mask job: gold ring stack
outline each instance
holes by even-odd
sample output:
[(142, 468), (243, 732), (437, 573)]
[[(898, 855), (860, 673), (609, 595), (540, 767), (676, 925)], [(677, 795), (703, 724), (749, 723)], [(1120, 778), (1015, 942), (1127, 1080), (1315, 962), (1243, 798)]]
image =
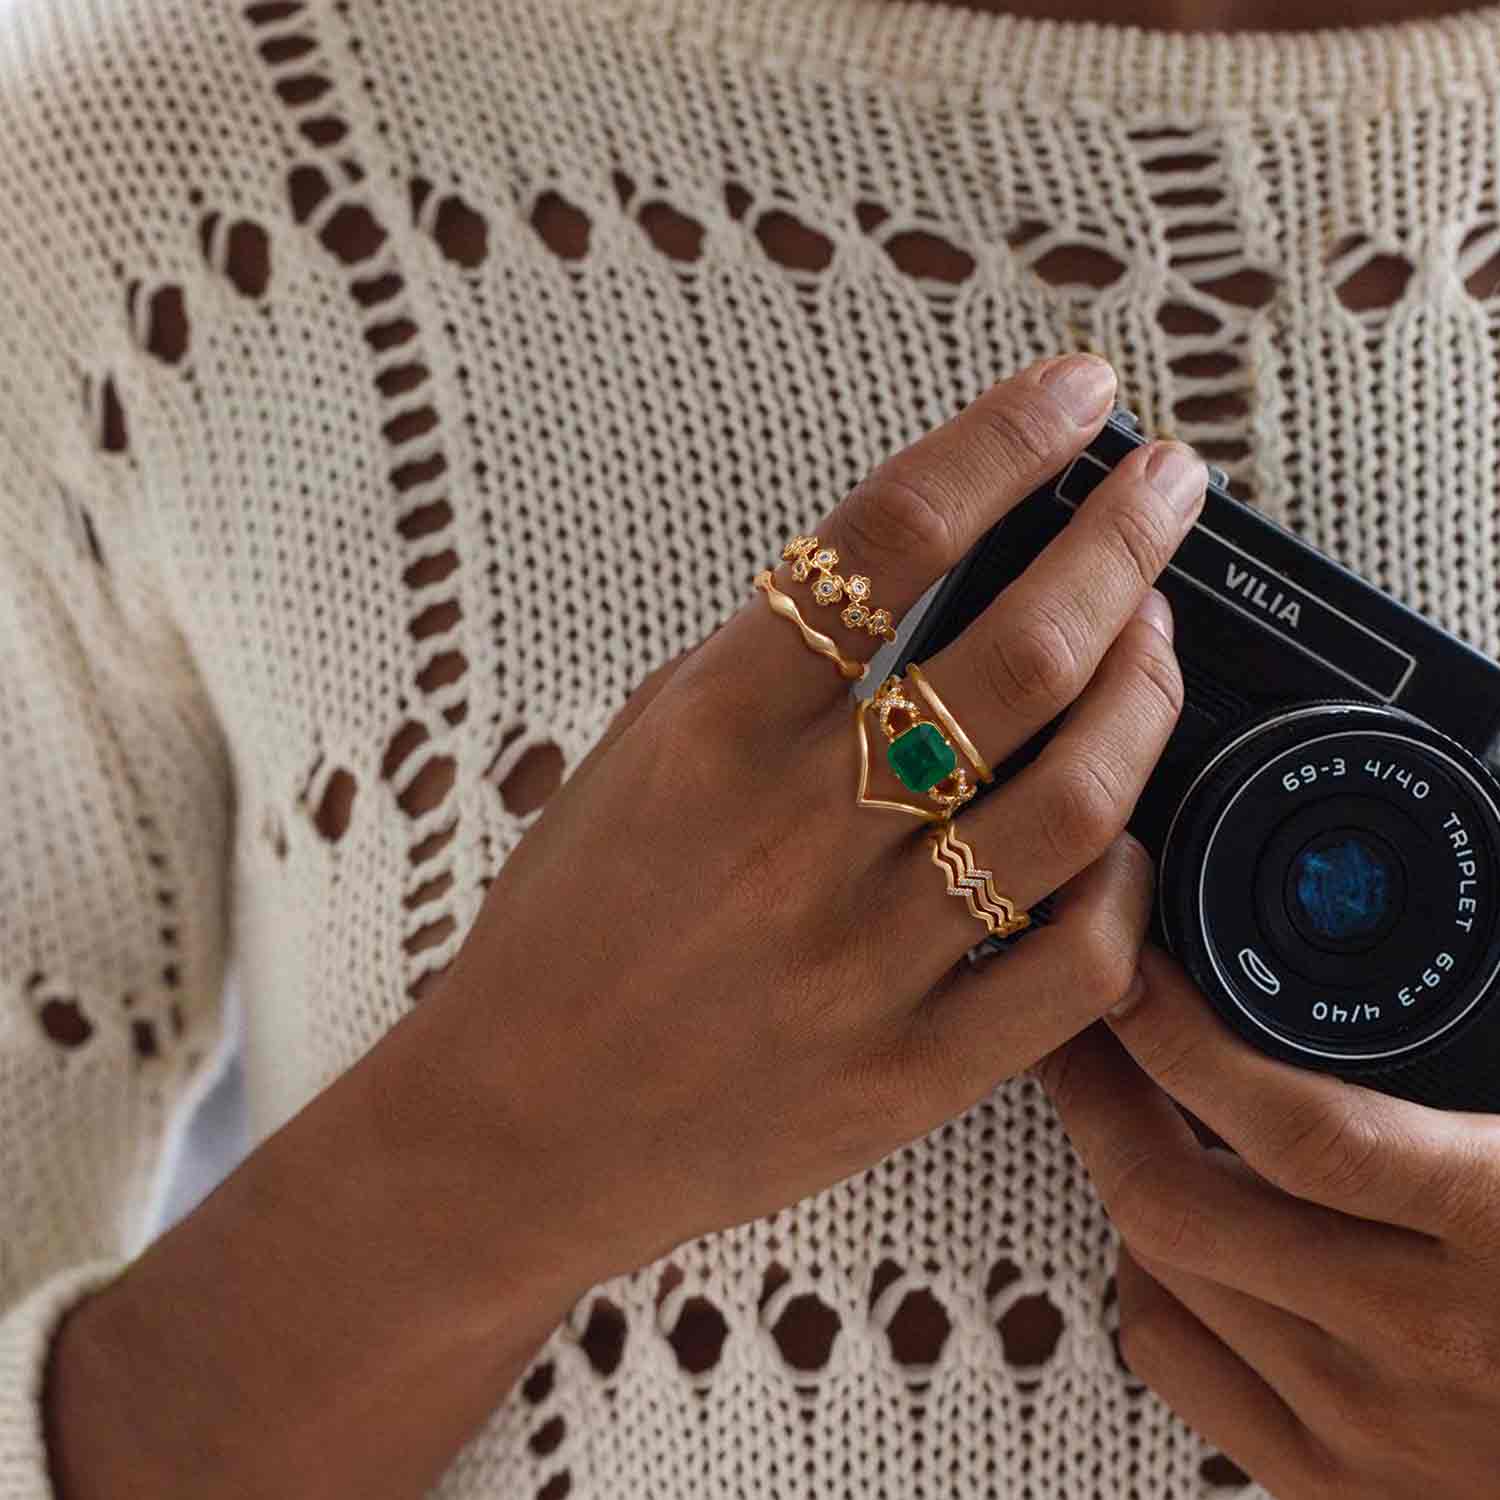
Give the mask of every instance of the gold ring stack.
[(978, 866), (971, 847), (955, 833), (951, 820), (946, 818), (928, 833), (933, 863), (946, 874), (948, 893), (965, 899), (971, 913), (983, 923), (991, 936), (1008, 937), (1030, 925), (1030, 916), (997, 891), (993, 884), (993, 871)]
[(855, 662), (843, 656), (832, 639), (808, 626), (802, 617), (794, 600), (775, 586), (771, 571), (763, 570), (754, 577), (754, 586), (763, 592), (771, 609), (797, 626), (807, 647), (814, 652), (829, 658), (842, 678), (851, 681), (862, 681), (868, 671), (868, 664)]
[(839, 618), (851, 629), (864, 629), (873, 635), (893, 642), (896, 637), (892, 616), (884, 608), (868, 609), (868, 601), (872, 585), (868, 577), (856, 574), (846, 579), (833, 572), (839, 561), (838, 553), (831, 547), (820, 547), (817, 536), (796, 536), (783, 548), (782, 558), (792, 563), (792, 576), (799, 581), (807, 581), (815, 570), (818, 574), (812, 585), (814, 601), (826, 607), (848, 599)]

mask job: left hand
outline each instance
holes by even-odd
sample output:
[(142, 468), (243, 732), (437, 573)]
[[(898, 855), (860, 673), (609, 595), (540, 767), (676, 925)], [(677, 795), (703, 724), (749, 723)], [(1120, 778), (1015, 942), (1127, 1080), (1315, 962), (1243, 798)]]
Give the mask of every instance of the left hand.
[[(1500, 1492), (1500, 1116), (1432, 1109), (1270, 1059), (1231, 1033), (1175, 960), (1149, 944), (1141, 955), (1142, 988), (1127, 1015), (1091, 1025), (1035, 1066), (1124, 1243), (1117, 1276), (1121, 1351), (1131, 1368), (1193, 1427), (1281, 1500), (1493, 1500)], [(1173, 1097), (1232, 1148), (1202, 1147)]]

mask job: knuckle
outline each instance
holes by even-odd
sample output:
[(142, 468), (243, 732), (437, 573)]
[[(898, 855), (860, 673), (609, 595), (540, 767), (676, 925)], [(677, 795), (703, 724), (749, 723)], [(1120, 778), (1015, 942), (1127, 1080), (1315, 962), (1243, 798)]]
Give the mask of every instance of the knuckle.
[(1119, 1327), (1119, 1342), (1121, 1355), (1134, 1373), (1148, 1385), (1170, 1365), (1173, 1356), (1171, 1328), (1165, 1317), (1156, 1310), (1158, 1304), (1149, 1304), (1145, 1307), (1121, 1311)]
[(1132, 658), (1133, 669), (1146, 696), (1168, 722), (1175, 722), (1180, 715), (1185, 702), (1185, 686), (1176, 653), (1154, 628), (1148, 626), (1136, 633), (1144, 638), (1137, 647)]
[(983, 659), (990, 692), (1014, 713), (1024, 716), (1050, 716), (1075, 697), (1085, 681), (1084, 663), (1068, 629), (1057, 615), (1037, 608), (1021, 623), (996, 635)]
[(1086, 932), (1081, 931), (1076, 940), (1082, 948), (1083, 982), (1089, 994), (1097, 996), (1100, 1010), (1123, 998), (1135, 979), (1139, 956), (1139, 936), (1129, 927), (1123, 914), (1117, 911), (1097, 913)]
[(1179, 1095), (1186, 1085), (1205, 1076), (1208, 1070), (1200, 1054), (1215, 1042), (1189, 1035), (1180, 1029), (1147, 1026), (1139, 1029), (1131, 1041), (1131, 1049), (1140, 1064), (1166, 1092)]
[(1152, 583), (1170, 558), (1177, 542), (1176, 528), (1161, 502), (1138, 496), (1115, 507), (1110, 517), (1109, 534), (1117, 551), (1142, 584)]
[(1388, 1142), (1369, 1109), (1352, 1090), (1336, 1103), (1321, 1096), (1296, 1103), (1285, 1113), (1262, 1157), (1268, 1170), (1276, 1171), (1285, 1187), (1296, 1195), (1316, 1200), (1327, 1196), (1358, 1197), (1376, 1184), (1384, 1163)]
[(1460, 1243), (1484, 1253), (1500, 1254), (1500, 1143), (1491, 1132), (1460, 1130), (1423, 1186), (1432, 1207), (1433, 1227)]
[(1055, 404), (1039, 391), (1018, 385), (1002, 385), (994, 388), (994, 399), (982, 402), (976, 414), (993, 456), (992, 460), (1010, 478), (1027, 478), (1055, 458), (1060, 448), (1063, 432)]
[(860, 481), (848, 497), (838, 519), (860, 552), (876, 558), (898, 553), (912, 565), (940, 570), (947, 566), (954, 552), (954, 532), (948, 506), (928, 475), (919, 472), (909, 463), (903, 467), (887, 463)]
[(1178, 1185), (1180, 1179), (1172, 1164), (1157, 1153), (1140, 1152), (1128, 1157), (1113, 1179), (1100, 1190), (1122, 1240), (1147, 1257), (1169, 1263), (1191, 1262), (1202, 1235), (1202, 1216), (1196, 1204), (1184, 1197)]
[(1123, 828), (1130, 810), (1120, 788), (1092, 756), (1077, 755), (1055, 769), (1043, 825), (1058, 857), (1071, 864), (1087, 865), (1103, 854)]

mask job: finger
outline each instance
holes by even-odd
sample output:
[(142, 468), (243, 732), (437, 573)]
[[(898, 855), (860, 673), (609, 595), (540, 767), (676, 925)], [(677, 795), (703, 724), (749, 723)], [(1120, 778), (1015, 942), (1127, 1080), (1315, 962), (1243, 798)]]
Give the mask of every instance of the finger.
[(1206, 1123), (1266, 1179), (1296, 1196), (1354, 1215), (1464, 1241), (1490, 1223), (1500, 1183), (1500, 1120), (1493, 1116), (1433, 1109), (1271, 1058), (1251, 1047), (1224, 1024), (1180, 965), (1152, 945), (1141, 955), (1145, 984), (1139, 1001), (1125, 1016), (1110, 1021), (1116, 1035), (1152, 1079)]
[(592, 762), (601, 756), (630, 728), (688, 658), (701, 646), (702, 642), (685, 649), (649, 673), (630, 693), (621, 707), (576, 772), (576, 777)]
[(1181, 443), (1158, 442), (1135, 449), (1094, 489), (1070, 521), (1017, 578), (960, 635), (922, 668), (987, 761), (1000, 762), (1076, 698), (1123, 627), (1131, 618), (1200, 511), (1208, 474), (1203, 461)]
[[(1113, 370), (1095, 355), (1081, 354), (1046, 359), (987, 389), (960, 412), (872, 470), (837, 505), (806, 529), (837, 554), (836, 577), (869, 579), (868, 610), (885, 609), (894, 629), (910, 606), (1013, 506), (1069, 463), (1098, 432), (1110, 410), (1116, 386)], [(714, 657), (734, 662), (751, 699), (782, 704), (789, 712), (822, 710), (848, 691), (831, 665), (804, 646), (792, 624), (775, 616), (760, 597), (748, 601), (713, 642)], [(816, 574), (796, 581), (791, 561), (776, 561), (773, 582), (795, 600), (807, 624), (833, 639), (845, 657), (864, 662), (884, 644), (881, 636), (843, 622), (847, 597), (822, 606), (814, 597)]]
[(1174, 1297), (1277, 1392), (1292, 1412), (1312, 1430), (1321, 1430), (1331, 1414), (1358, 1397), (1364, 1365), (1352, 1351), (1315, 1324), (1231, 1286), (1149, 1257), (1127, 1241), (1127, 1249), (1143, 1271)]
[[(1182, 679), (1171, 644), (1143, 612), (1122, 631), (1040, 755), (1007, 783), (959, 815), (953, 832), (973, 849), (975, 863), (993, 872), (996, 889), (1025, 911), (1097, 860), (1124, 829), (1138, 798), (1174, 728), (1182, 702)], [(933, 979), (985, 933), (964, 900), (949, 897), (937, 911), (929, 887), (943, 892), (946, 875), (932, 868), (931, 849), (917, 829), (921, 859), (903, 842), (883, 856), (904, 894), (898, 905), (905, 918), (891, 934), (906, 952), (927, 955)]]
[(1022, 1071), (1118, 1001), (1130, 986), (1151, 913), (1152, 861), (1139, 842), (1123, 834), (1099, 859), (1058, 892), (1053, 920), (1007, 951), (935, 988), (905, 1021), (902, 1051), (921, 1091), (947, 1119), (974, 1102), (1002, 1080)]
[(1270, 1492), (1287, 1499), (1328, 1492), (1328, 1464), (1319, 1441), (1267, 1382), (1122, 1249), (1116, 1280), (1119, 1299), (1121, 1352), (1132, 1371), (1187, 1423)]
[(1273, 1305), (1317, 1328), (1361, 1346), (1384, 1343), (1389, 1329), (1388, 1309), (1431, 1277), (1435, 1248), (1429, 1238), (1389, 1224), (1374, 1224), (1286, 1194), (1222, 1149), (1204, 1149), (1170, 1098), (1143, 1072), (1104, 1025), (1091, 1027), (1039, 1062), (1036, 1071), (1121, 1237), (1147, 1256), (1248, 1294), (1260, 1305)]

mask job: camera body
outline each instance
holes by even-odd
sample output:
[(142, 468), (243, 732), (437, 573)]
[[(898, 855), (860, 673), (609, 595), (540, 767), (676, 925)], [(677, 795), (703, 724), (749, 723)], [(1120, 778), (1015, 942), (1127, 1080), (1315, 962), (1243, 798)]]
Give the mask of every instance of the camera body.
[[(1158, 861), (1152, 939), (1175, 953), (1227, 1025), (1269, 1055), (1437, 1106), (1500, 1111), (1500, 667), (1228, 493), (1223, 473), (1213, 470), (1203, 511), (1157, 583), (1175, 610), (1175, 645), (1186, 688), (1184, 710), (1128, 825)], [(1145, 438), (1132, 414), (1117, 410), (1083, 454), (999, 521), (937, 587), (891, 670), (930, 657), (963, 631), (1059, 532), (1096, 484)], [(959, 817), (1039, 752), (1058, 725), (1056, 719), (1005, 761)], [(1049, 920), (1050, 899), (1033, 910), (1034, 928)]]

